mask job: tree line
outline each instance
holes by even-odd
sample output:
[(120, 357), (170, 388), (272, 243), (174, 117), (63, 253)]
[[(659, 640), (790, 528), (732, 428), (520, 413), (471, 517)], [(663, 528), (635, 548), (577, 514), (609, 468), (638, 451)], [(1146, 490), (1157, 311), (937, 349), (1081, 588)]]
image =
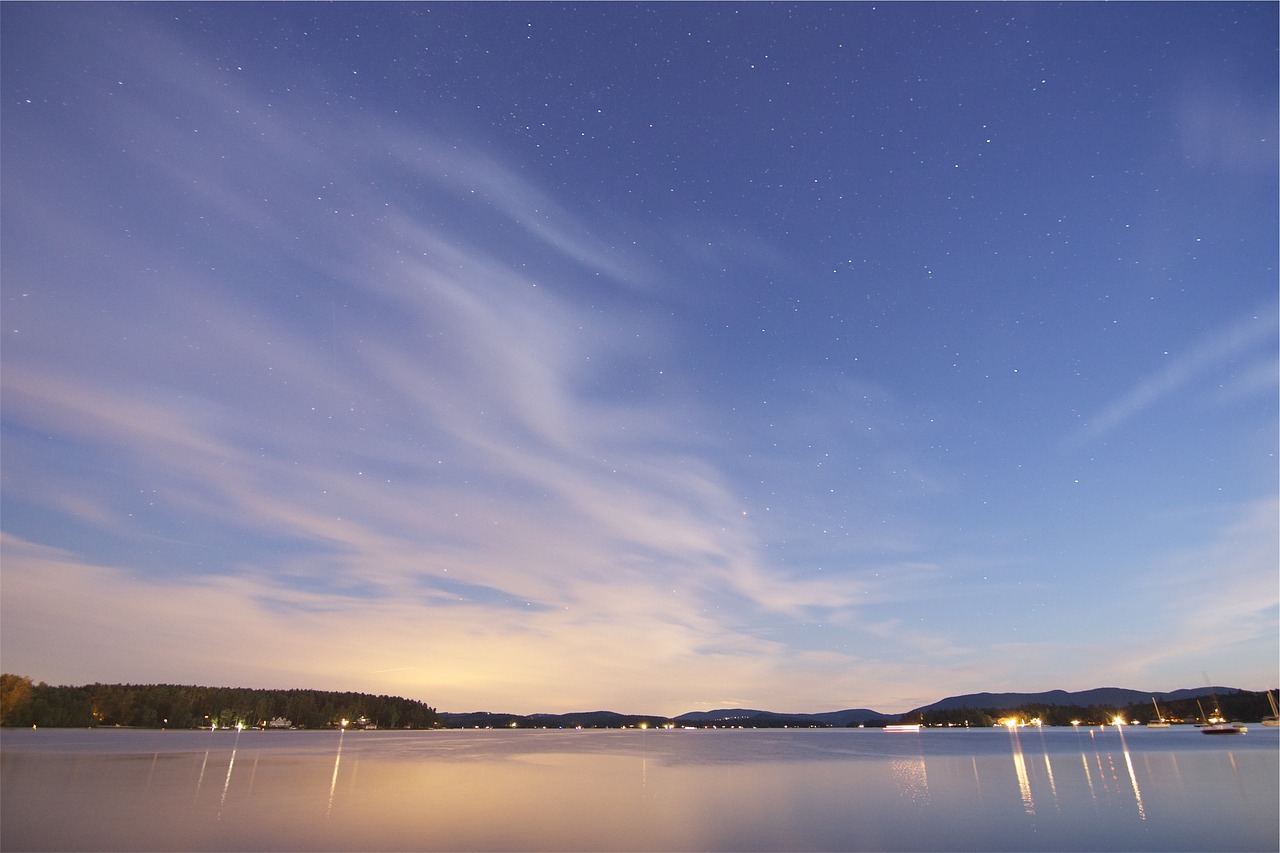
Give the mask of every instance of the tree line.
[(91, 684), (80, 686), (51, 686), (20, 675), (0, 674), (0, 725), (67, 727), (94, 726), (126, 726), (155, 728), (266, 727), (274, 724), (305, 728), (339, 727), (345, 721), (352, 727), (427, 728), (440, 724), (435, 709), (419, 701), (394, 696), (298, 689), (278, 690), (172, 685)]

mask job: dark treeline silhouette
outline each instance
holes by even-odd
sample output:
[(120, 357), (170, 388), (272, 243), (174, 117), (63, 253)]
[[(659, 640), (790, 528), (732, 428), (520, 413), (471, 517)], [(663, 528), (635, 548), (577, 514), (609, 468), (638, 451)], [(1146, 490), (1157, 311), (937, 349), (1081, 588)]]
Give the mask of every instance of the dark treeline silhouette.
[[(0, 674), (0, 726), (119, 726), (184, 728), (287, 725), (302, 728), (336, 727), (346, 720), (351, 728), (416, 728), (483, 726), (582, 726), (614, 728), (643, 723), (653, 728), (671, 722), (665, 718), (624, 715), (605, 712), (571, 715), (438, 715), (435, 709), (419, 701), (390, 696), (308, 690), (272, 690), (174, 685), (93, 684), (81, 686), (50, 686), (19, 675)], [(1028, 704), (1013, 708), (962, 708), (915, 711), (900, 717), (871, 720), (864, 723), (870, 728), (890, 722), (980, 727), (997, 725), (1003, 718), (1036, 719), (1049, 726), (1110, 724), (1117, 716), (1142, 723), (1155, 719), (1155, 708), (1148, 702), (1121, 706)], [(1160, 712), (1173, 722), (1202, 722), (1202, 715), (1219, 713), (1227, 720), (1255, 722), (1272, 712), (1265, 692), (1225, 691), (1218, 696), (1160, 701)], [(783, 715), (758, 712), (749, 719), (734, 720), (732, 724), (753, 727), (830, 725)], [(677, 718), (682, 725), (714, 724)]]
[[(931, 725), (966, 725), (979, 727), (997, 725), (1001, 719), (1012, 717), (1027, 721), (1038, 718), (1046, 726), (1067, 726), (1076, 721), (1084, 725), (1110, 724), (1118, 716), (1127, 721), (1149, 722), (1156, 719), (1155, 707), (1148, 702), (1116, 706), (1091, 705), (1087, 706), (1034, 704), (1004, 709), (961, 708), (915, 712), (903, 716), (897, 722)], [(1165, 701), (1160, 702), (1159, 708), (1162, 716), (1168, 721), (1193, 723), (1202, 722), (1201, 707), (1206, 715), (1220, 713), (1226, 720), (1254, 722), (1271, 713), (1265, 692), (1238, 691), (1217, 696)]]
[(425, 728), (439, 725), (435, 709), (421, 702), (393, 696), (297, 689), (277, 690), (171, 685), (92, 684), (81, 686), (51, 686), (23, 676), (0, 674), (0, 726), (120, 726), (186, 728), (247, 726), (292, 726), (300, 728), (339, 727), (345, 719), (350, 727)]

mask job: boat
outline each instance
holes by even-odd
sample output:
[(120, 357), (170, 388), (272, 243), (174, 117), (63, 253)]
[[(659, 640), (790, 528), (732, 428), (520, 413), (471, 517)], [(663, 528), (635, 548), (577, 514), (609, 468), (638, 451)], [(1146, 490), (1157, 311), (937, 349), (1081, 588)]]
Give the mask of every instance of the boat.
[(887, 732), (919, 732), (922, 726), (919, 724), (894, 724), (884, 726), (883, 730)]
[(1200, 709), (1202, 718), (1206, 722), (1197, 726), (1203, 734), (1212, 735), (1230, 735), (1247, 733), (1247, 728), (1243, 723), (1226, 721), (1221, 715), (1220, 711), (1216, 711), (1213, 716), (1205, 716), (1203, 707), (1197, 698), (1197, 704)]
[(1147, 728), (1169, 728), (1171, 724), (1162, 715), (1154, 697), (1151, 698), (1157, 715), (1157, 719), (1147, 723)]
[(1275, 727), (1280, 726), (1280, 712), (1277, 708), (1277, 702), (1269, 688), (1266, 692), (1268, 701), (1271, 707), (1271, 715), (1265, 716), (1261, 719), (1261, 725), (1268, 727)]

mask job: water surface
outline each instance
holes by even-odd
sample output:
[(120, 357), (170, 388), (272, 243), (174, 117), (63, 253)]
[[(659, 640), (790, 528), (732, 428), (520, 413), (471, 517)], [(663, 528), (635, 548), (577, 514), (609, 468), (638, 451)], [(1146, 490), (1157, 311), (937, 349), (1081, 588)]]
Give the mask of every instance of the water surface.
[(718, 730), (331, 732), (84, 730), (6, 730), (0, 737), (0, 846), (5, 850), (1273, 850), (1280, 848), (1280, 730), (1252, 727), (1246, 736), (1212, 738), (1186, 726), (1169, 729), (978, 729), (888, 733), (876, 730)]

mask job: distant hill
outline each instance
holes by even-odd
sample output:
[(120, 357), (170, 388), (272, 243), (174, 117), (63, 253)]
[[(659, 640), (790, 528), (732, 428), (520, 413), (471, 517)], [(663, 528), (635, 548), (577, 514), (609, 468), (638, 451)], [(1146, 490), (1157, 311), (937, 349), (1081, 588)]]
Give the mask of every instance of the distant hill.
[(761, 710), (736, 708), (738, 709), (722, 709), (707, 711), (697, 711), (684, 713), (673, 719), (680, 722), (695, 723), (701, 723), (730, 720), (744, 720), (766, 712)]
[(834, 726), (847, 726), (868, 723), (890, 722), (898, 715), (890, 715), (867, 709), (847, 709), (845, 710), (819, 713), (810, 715), (817, 721), (824, 722)]
[(442, 725), (449, 728), (619, 728), (645, 725), (657, 728), (671, 719), (656, 715), (631, 715), (608, 711), (578, 712), (559, 714), (542, 713), (523, 715), (477, 711), (461, 713), (438, 713)]
[(1058, 690), (1035, 693), (979, 693), (948, 697), (932, 704), (914, 709), (907, 714), (962, 709), (1006, 710), (1029, 705), (1070, 706), (1106, 706), (1119, 707), (1150, 702), (1153, 697), (1160, 701), (1172, 701), (1197, 698), (1213, 695), (1224, 696), (1242, 692), (1238, 689), (1218, 686), (1175, 690), (1170, 692), (1144, 691), (1120, 688), (1102, 688), (1073, 692)]
[(1217, 686), (1166, 691), (1146, 691), (1118, 688), (1102, 688), (1073, 692), (1057, 690), (1034, 693), (978, 693), (949, 697), (904, 713), (890, 714), (863, 708), (814, 713), (786, 713), (759, 709), (731, 708), (689, 712), (672, 717), (602, 711), (522, 715), (489, 712), (439, 713), (440, 725), (451, 728), (619, 728), (640, 726), (659, 727), (665, 724), (706, 727), (740, 726), (749, 728), (878, 726), (902, 720), (920, 718), (923, 713), (973, 710), (996, 711), (1045, 706), (1076, 709), (1099, 708), (1118, 710), (1136, 706), (1148, 707), (1153, 696), (1162, 704), (1191, 700), (1193, 705), (1182, 713), (1195, 716), (1194, 699), (1215, 695), (1223, 699), (1245, 693), (1238, 688)]
[(710, 711), (691, 712), (677, 716), (675, 722), (683, 724), (728, 726), (737, 725), (761, 727), (802, 726), (832, 726), (837, 727), (887, 721), (896, 717), (868, 709), (854, 709), (817, 713), (782, 713), (750, 709), (719, 709)]
[(792, 714), (753, 709), (721, 709), (709, 711), (691, 712), (674, 717), (626, 714), (609, 711), (522, 715), (490, 712), (438, 713), (441, 725), (452, 728), (577, 728), (619, 728), (640, 726), (659, 727), (665, 724), (706, 726), (742, 726), (760, 728), (823, 726), (841, 727), (869, 722), (886, 722), (895, 717), (866, 709), (853, 709), (812, 714)]

